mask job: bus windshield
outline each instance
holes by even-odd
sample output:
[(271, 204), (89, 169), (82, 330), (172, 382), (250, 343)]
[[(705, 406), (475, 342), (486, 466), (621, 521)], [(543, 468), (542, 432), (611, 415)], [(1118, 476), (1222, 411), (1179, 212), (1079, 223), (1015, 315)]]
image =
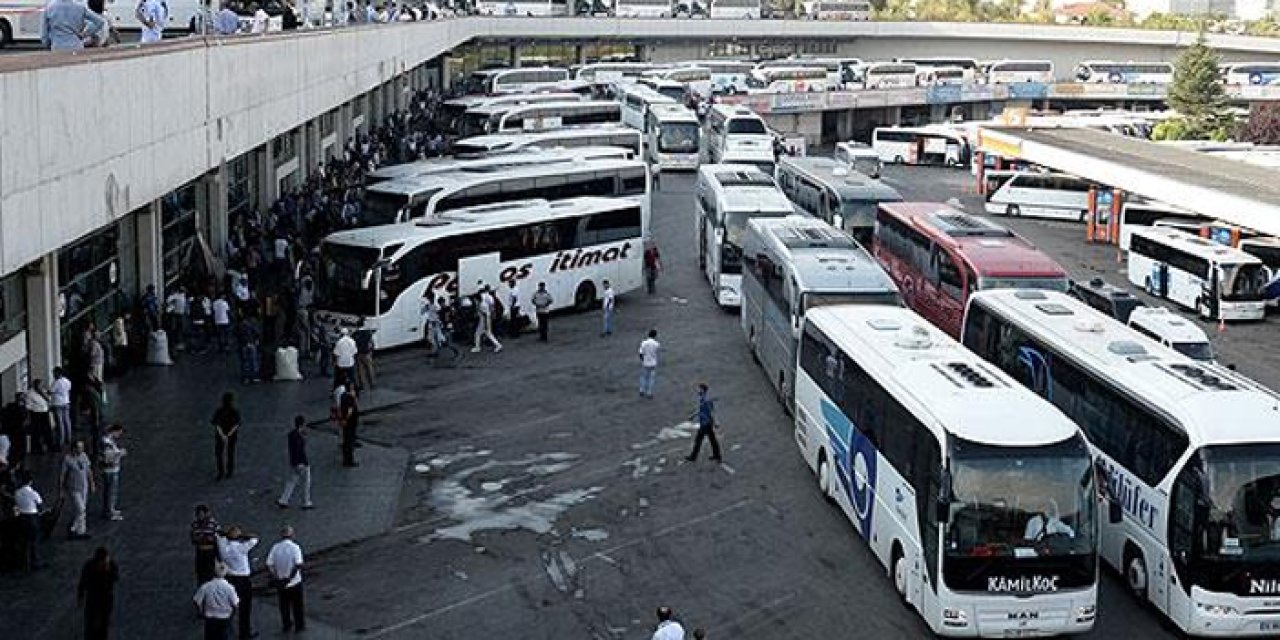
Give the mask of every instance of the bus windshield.
[(668, 123), (662, 124), (658, 143), (659, 151), (669, 153), (693, 153), (699, 151), (699, 126), (695, 123)]
[(1037, 277), (1007, 277), (979, 277), (978, 282), (978, 289), (982, 290), (999, 289), (1025, 289), (1048, 290), (1066, 292), (1070, 286), (1065, 276)]
[(368, 226), (394, 223), (399, 221), (400, 213), (407, 203), (403, 195), (392, 194), (376, 191), (366, 191), (363, 202), (363, 210), (361, 218), (361, 226)]
[(1170, 526), (1170, 548), (1178, 565), (1191, 571), (1191, 582), (1217, 590), (1231, 591), (1244, 595), (1262, 595), (1274, 593), (1275, 589), (1253, 590), (1250, 578), (1278, 578), (1276, 566), (1280, 559), (1280, 444), (1244, 444), (1207, 446), (1191, 457), (1179, 476), (1174, 488), (1174, 506)]
[(1264, 289), (1268, 283), (1266, 274), (1262, 264), (1252, 264), (1222, 265), (1225, 288), (1221, 299), (1228, 301), (1254, 301), (1264, 299)]
[(317, 307), (340, 313), (367, 316), (375, 315), (375, 288), (371, 272), (380, 257), (380, 250), (376, 248), (323, 243), (321, 247), (320, 266), (317, 282)]
[(762, 218), (783, 217), (794, 212), (782, 211), (765, 211), (761, 212), (728, 212), (724, 214), (724, 236), (722, 246), (721, 274), (741, 274), (742, 242), (745, 233), (748, 220), (752, 218)]
[(1210, 343), (1206, 342), (1174, 342), (1170, 344), (1172, 349), (1194, 360), (1209, 362), (1214, 360), (1214, 352)]
[[(1096, 549), (1094, 513), (1093, 464), (1082, 435), (1058, 443), (1031, 447), (997, 447), (951, 436), (951, 491), (946, 528), (947, 583), (956, 589), (973, 588), (975, 573), (1017, 578), (1019, 573), (1008, 570), (1039, 558), (1092, 557)], [(987, 564), (999, 564), (994, 573), (986, 571)], [(990, 590), (983, 580), (979, 589)], [(1012, 559), (1013, 563), (1001, 563), (1002, 559)]]
[(762, 120), (751, 118), (738, 118), (729, 120), (726, 131), (730, 134), (756, 134), (767, 135), (768, 133)]

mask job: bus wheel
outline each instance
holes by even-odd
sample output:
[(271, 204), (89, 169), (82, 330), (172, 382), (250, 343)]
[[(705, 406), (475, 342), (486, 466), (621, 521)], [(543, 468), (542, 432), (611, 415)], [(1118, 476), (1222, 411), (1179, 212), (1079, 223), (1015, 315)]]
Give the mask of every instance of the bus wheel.
[(778, 391), (777, 396), (785, 415), (792, 416), (792, 411), (791, 407), (792, 401), (787, 390), (787, 383), (784, 371), (779, 371), (778, 376)]
[(1079, 215), (1078, 221), (1082, 223), (1086, 222), (1088, 215), (1088, 210), (1082, 210)]
[(1020, 206), (1013, 204), (1009, 204), (1011, 205), (1007, 205), (1005, 215), (1011, 217), (1016, 217), (1020, 216)]
[(1146, 277), (1144, 286), (1146, 293), (1152, 296), (1156, 296), (1156, 293), (1153, 281), (1150, 277)]
[(755, 329), (753, 325), (750, 329), (748, 338), (750, 351), (753, 362), (759, 366), (760, 362)]
[(1145, 605), (1147, 601), (1148, 574), (1144, 559), (1141, 552), (1131, 544), (1127, 544), (1125, 552), (1124, 567), (1125, 581), (1131, 593)]
[(581, 313), (590, 310), (596, 301), (596, 292), (594, 283), (590, 281), (585, 281), (578, 286), (575, 293), (574, 300), (574, 308)]
[(8, 23), (4, 21), (0, 21), (0, 48), (7, 47), (13, 43), (12, 29)]
[(899, 544), (896, 541), (893, 546), (891, 565), (891, 571), (894, 587), (898, 594), (904, 604), (908, 602), (907, 590), (908, 574), (908, 567), (903, 553)]
[(833, 502), (832, 487), (831, 467), (824, 449), (819, 455), (817, 475), (818, 487), (824, 499), (829, 502)]

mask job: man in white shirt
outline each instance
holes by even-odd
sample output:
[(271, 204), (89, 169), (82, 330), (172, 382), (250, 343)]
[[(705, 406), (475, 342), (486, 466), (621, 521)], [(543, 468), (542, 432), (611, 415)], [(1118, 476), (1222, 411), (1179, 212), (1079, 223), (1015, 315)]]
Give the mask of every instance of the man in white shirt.
[(684, 640), (685, 636), (684, 630), (681, 624), (673, 619), (673, 612), (669, 607), (663, 606), (657, 609), (657, 615), (659, 623), (650, 640)]
[(219, 295), (211, 305), (211, 311), (219, 349), (224, 353), (229, 350), (231, 326), (230, 309), (230, 305), (223, 295)]
[(54, 441), (57, 446), (62, 447), (70, 444), (72, 436), (71, 411), (71, 395), (72, 385), (63, 368), (55, 366), (54, 373), (54, 380), (50, 389), (50, 405), (55, 423)]
[(167, 10), (160, 0), (141, 0), (136, 11), (136, 16), (142, 26), (140, 40), (142, 44), (158, 42), (162, 39), (164, 27), (167, 20)]
[(39, 540), (41, 535), (39, 523), (39, 513), (43, 503), (42, 499), (32, 486), (32, 480), (30, 474), (25, 471), (21, 471), (18, 481), (19, 487), (13, 497), (14, 507), (20, 522), (23, 535), (24, 555), (27, 570), (32, 571), (41, 567), (39, 562), (38, 549)]
[(270, 17), (256, 2), (250, 6), (253, 11), (250, 30), (250, 34), (264, 34), (268, 31)]
[(117, 423), (108, 427), (107, 434), (101, 441), (101, 471), (103, 479), (103, 517), (115, 521), (124, 520), (118, 508), (119, 480), (122, 460), (127, 454), (127, 450), (119, 445), (119, 440), (123, 434), (123, 426)]
[(305, 629), (304, 603), (301, 571), (304, 565), (302, 550), (293, 540), (294, 532), (293, 527), (285, 525), (281, 532), (281, 540), (274, 544), (267, 556), (266, 565), (271, 583), (277, 589), (283, 632), (288, 633), (294, 630), (301, 632)]
[(336, 380), (338, 384), (351, 385), (356, 385), (356, 356), (358, 352), (358, 347), (348, 328), (342, 328), (340, 337), (336, 342), (333, 349), (334, 363), (336, 371)]
[(1064, 535), (1070, 538), (1074, 538), (1074, 529), (1060, 519), (1057, 512), (1056, 506), (1050, 503), (1042, 506), (1028, 521), (1024, 530), (1024, 539), (1030, 541), (1038, 541), (1048, 536), (1057, 535)]
[(523, 324), (520, 293), (518, 282), (514, 277), (509, 281), (509, 289), (507, 299), (507, 306), (509, 318), (507, 327), (509, 337), (514, 338), (518, 337)]
[(184, 288), (178, 288), (167, 297), (165, 307), (166, 316), (168, 320), (168, 330), (171, 337), (176, 343), (179, 350), (185, 349), (185, 343), (188, 330), (188, 319), (190, 308), (190, 302)]
[(479, 297), (477, 324), (474, 336), (474, 345), (471, 353), (480, 353), (482, 340), (487, 339), (493, 345), (494, 353), (499, 353), (502, 349), (501, 343), (497, 340), (492, 331), (493, 317), (495, 301), (488, 286), (482, 286)]
[(227, 582), (231, 584), (239, 600), (239, 609), (237, 617), (239, 638), (246, 639), (253, 637), (252, 622), (252, 593), (251, 570), (249, 553), (259, 542), (257, 537), (246, 533), (237, 525), (231, 525), (224, 534), (220, 532), (217, 537), (217, 545), (220, 558), (225, 565)]
[(613, 333), (613, 328), (615, 305), (615, 293), (609, 281), (604, 279), (603, 284), (604, 288), (602, 298), (603, 326), (602, 337), (609, 336)]
[(641, 397), (653, 398), (653, 390), (656, 380), (656, 369), (658, 364), (661, 345), (656, 339), (658, 332), (654, 329), (649, 331), (648, 336), (640, 343), (638, 352), (642, 367), (639, 390)]
[(60, 494), (70, 496), (74, 511), (73, 519), (70, 528), (70, 539), (87, 539), (87, 502), (89, 494), (95, 487), (92, 468), (83, 441), (78, 441), (69, 447), (62, 464), (62, 468), (59, 476)]
[(240, 600), (233, 586), (224, 578), (226, 569), (219, 564), (215, 569), (215, 577), (203, 583), (195, 592), (193, 602), (199, 615), (205, 622), (205, 640), (215, 639), (224, 640), (230, 637), (231, 620), (239, 604)]

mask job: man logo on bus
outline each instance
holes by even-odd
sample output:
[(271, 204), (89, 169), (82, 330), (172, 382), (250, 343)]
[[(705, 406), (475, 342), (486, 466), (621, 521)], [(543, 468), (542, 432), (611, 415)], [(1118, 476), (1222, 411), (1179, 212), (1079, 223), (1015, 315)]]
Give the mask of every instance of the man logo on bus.
[(867, 539), (871, 539), (871, 533), (877, 465), (876, 453), (871, 444), (836, 405), (824, 399), (821, 403), (821, 410), (827, 426), (830, 446), (834, 460), (836, 475), (853, 508), (858, 531)]

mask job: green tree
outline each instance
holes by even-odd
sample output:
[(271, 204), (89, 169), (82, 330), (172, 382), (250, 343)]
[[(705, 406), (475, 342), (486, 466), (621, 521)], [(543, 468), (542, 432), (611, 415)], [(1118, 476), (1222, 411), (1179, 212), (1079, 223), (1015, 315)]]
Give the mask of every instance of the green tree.
[(1208, 137), (1231, 124), (1226, 97), (1219, 70), (1220, 58), (1205, 42), (1202, 33), (1197, 41), (1180, 54), (1174, 65), (1173, 79), (1168, 91), (1168, 103), (1186, 120), (1187, 136), (1194, 138)]

